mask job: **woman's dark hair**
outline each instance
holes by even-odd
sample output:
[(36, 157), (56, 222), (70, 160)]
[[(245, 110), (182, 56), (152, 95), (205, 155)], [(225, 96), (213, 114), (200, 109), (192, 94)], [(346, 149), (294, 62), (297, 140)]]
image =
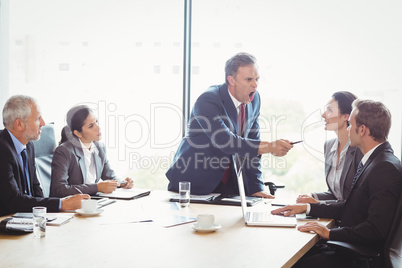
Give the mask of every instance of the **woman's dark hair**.
[(88, 115), (92, 112), (87, 106), (76, 111), (71, 118), (70, 128), (73, 134), (76, 129), (78, 132), (82, 132), (82, 126), (84, 125), (84, 121), (87, 119)]
[(77, 138), (73, 131), (77, 130), (78, 132), (82, 132), (82, 128), (84, 124), (84, 123), (88, 116), (92, 111), (89, 107), (82, 105), (71, 108), (67, 114), (67, 126), (66, 126), (62, 129), (61, 136), (61, 140), (59, 144), (61, 144), (68, 140), (72, 137)]
[(357, 98), (353, 93), (346, 91), (338, 91), (340, 92), (335, 92), (332, 96), (332, 98), (338, 102), (338, 106), (341, 114), (351, 114), (352, 108), (352, 104), (355, 99), (357, 99)]
[(70, 128), (68, 126), (64, 126), (61, 132), (61, 139), (59, 143), (59, 145), (60, 145), (69, 139), (69, 134), (67, 133), (71, 133)]

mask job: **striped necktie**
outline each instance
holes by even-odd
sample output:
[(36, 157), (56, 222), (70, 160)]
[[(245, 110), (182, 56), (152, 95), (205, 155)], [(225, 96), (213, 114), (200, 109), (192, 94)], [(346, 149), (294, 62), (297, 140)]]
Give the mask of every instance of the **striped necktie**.
[(352, 184), (352, 188), (353, 188), (357, 180), (357, 179), (361, 173), (363, 168), (363, 165), (361, 160), (358, 166), (357, 171), (354, 177)]

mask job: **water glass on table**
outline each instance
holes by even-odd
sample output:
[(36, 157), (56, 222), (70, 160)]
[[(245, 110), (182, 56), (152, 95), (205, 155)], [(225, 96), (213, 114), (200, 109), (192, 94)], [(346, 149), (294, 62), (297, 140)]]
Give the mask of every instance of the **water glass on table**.
[(40, 238), (45, 237), (46, 231), (46, 223), (47, 221), (46, 216), (47, 208), (45, 207), (33, 207), (32, 212), (33, 210), (33, 229), (34, 237), (36, 238)]
[(190, 193), (191, 183), (187, 181), (181, 181), (183, 182), (179, 182), (179, 202), (181, 207), (188, 207), (190, 202)]

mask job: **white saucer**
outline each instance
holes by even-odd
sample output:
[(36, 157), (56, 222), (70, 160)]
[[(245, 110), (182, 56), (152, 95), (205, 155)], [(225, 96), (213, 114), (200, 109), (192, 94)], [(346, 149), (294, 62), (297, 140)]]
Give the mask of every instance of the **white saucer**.
[(193, 224), (192, 228), (197, 232), (202, 232), (204, 233), (213, 232), (221, 228), (221, 225), (217, 224), (214, 224), (209, 227), (205, 228), (201, 228), (196, 222), (195, 224)]
[(105, 210), (100, 209), (96, 209), (98, 210), (92, 213), (87, 213), (85, 212), (81, 209), (77, 209), (76, 212), (77, 213), (83, 216), (94, 216), (98, 215), (104, 211)]

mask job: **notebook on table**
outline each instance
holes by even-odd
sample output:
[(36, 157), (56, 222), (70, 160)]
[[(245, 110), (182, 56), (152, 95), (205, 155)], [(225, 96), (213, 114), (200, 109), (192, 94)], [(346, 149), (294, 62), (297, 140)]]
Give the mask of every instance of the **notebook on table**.
[(235, 171), (237, 175), (238, 184), (241, 202), (242, 211), (244, 220), (246, 225), (251, 226), (260, 226), (283, 227), (294, 227), (297, 225), (297, 221), (295, 217), (287, 217), (278, 215), (274, 215), (269, 211), (248, 211), (246, 200), (245, 190), (243, 181), (243, 177), (241, 167), (238, 170), (237, 167), (235, 156), (233, 156), (233, 160)]
[(149, 195), (151, 191), (146, 189), (141, 189), (135, 188), (130, 189), (118, 188), (113, 192), (111, 193), (105, 193), (99, 192), (98, 191), (97, 196), (104, 197), (106, 197), (114, 199), (124, 199), (126, 200), (135, 199)]
[[(73, 218), (74, 214), (75, 213), (46, 213), (46, 217), (47, 221), (46, 225), (49, 226), (59, 226), (64, 224), (68, 222)], [(31, 221), (32, 222), (33, 217), (33, 213), (19, 212), (18, 212), (13, 215), (13, 218), (20, 219), (27, 219)]]

